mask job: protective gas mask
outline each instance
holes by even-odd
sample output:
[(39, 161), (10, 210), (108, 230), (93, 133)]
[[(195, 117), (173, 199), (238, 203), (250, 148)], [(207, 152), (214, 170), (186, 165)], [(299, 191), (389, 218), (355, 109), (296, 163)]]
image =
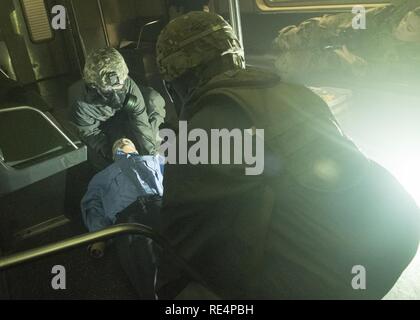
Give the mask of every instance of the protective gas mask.
[(104, 84), (101, 86), (99, 86), (92, 84), (89, 87), (94, 90), (96, 94), (100, 99), (103, 104), (105, 104), (114, 109), (120, 109), (125, 106), (132, 106), (136, 104), (138, 100), (136, 96), (127, 93), (127, 85), (126, 81), (120, 80), (116, 72), (112, 72), (104, 76)]
[(394, 35), (398, 40), (406, 42), (420, 42), (420, 7), (415, 10), (409, 12), (400, 23), (394, 32)]
[(105, 101), (105, 103), (113, 109), (120, 109), (123, 105), (123, 103), (125, 99), (125, 95), (126, 95), (124, 91), (116, 91), (112, 90), (106, 92), (102, 91), (99, 93)]

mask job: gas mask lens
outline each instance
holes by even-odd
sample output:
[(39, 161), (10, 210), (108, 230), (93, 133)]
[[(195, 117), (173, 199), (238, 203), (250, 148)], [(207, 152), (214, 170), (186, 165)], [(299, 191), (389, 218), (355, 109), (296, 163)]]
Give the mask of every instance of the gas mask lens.
[(109, 84), (111, 87), (115, 87), (121, 84), (118, 76), (115, 72), (108, 74), (108, 80)]

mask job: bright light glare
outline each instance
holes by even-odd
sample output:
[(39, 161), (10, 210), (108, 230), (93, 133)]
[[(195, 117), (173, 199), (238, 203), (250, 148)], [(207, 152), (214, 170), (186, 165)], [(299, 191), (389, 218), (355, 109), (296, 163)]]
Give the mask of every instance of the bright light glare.
[[(367, 98), (366, 94), (352, 98), (348, 94), (344, 101), (334, 105), (330, 104), (331, 109), (339, 122), (345, 134), (349, 137), (360, 147), (364, 154), (384, 167), (397, 179), (420, 206), (420, 97), (399, 95), (386, 90)], [(384, 299), (420, 299), (420, 247), (417, 255), (389, 293)], [(328, 88), (325, 90), (330, 95), (344, 95), (339, 91)]]
[(407, 154), (395, 155), (391, 156), (389, 160), (385, 161), (383, 164), (399, 181), (414, 198), (420, 207), (420, 150), (419, 153), (413, 154)]
[[(341, 89), (329, 88), (324, 88), (317, 91), (323, 98), (330, 95), (336, 96), (335, 100), (340, 102), (336, 104), (329, 104), (345, 134), (350, 137), (367, 156), (389, 170), (412, 196), (420, 207), (420, 97), (401, 95), (391, 92), (384, 91), (370, 97), (365, 96), (355, 97)], [(339, 100), (340, 96), (345, 98)]]

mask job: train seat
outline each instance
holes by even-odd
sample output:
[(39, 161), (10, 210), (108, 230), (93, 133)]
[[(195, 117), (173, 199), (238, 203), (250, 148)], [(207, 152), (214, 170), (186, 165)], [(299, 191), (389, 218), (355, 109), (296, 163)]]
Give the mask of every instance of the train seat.
[(68, 137), (60, 128), (53, 117), (34, 108), (25, 106), (0, 109), (0, 147), (1, 151), (0, 166), (0, 205), (2, 209), (0, 213), (0, 231), (2, 235), (3, 245), (10, 245), (14, 242), (13, 237), (21, 231), (31, 227), (61, 216), (65, 212), (64, 203), (66, 171), (86, 161), (86, 147), (80, 143)]

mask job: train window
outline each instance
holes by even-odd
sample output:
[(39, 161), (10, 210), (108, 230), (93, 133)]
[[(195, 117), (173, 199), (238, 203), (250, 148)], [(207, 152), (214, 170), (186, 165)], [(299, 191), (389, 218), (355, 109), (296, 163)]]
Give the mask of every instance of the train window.
[(309, 11), (314, 10), (332, 10), (347, 9), (352, 7), (357, 4), (361, 4), (367, 7), (374, 7), (386, 5), (390, 3), (390, 1), (380, 0), (347, 0), (343, 1), (331, 0), (320, 0), (316, 1), (300, 0), (256, 0), (258, 8), (264, 11), (282, 11), (301, 10), (305, 10)]
[(53, 39), (53, 33), (50, 25), (50, 21), (46, 6), (44, 0), (21, 0), (21, 3), (27, 26), (30, 37), (32, 42), (37, 43), (47, 41)]

